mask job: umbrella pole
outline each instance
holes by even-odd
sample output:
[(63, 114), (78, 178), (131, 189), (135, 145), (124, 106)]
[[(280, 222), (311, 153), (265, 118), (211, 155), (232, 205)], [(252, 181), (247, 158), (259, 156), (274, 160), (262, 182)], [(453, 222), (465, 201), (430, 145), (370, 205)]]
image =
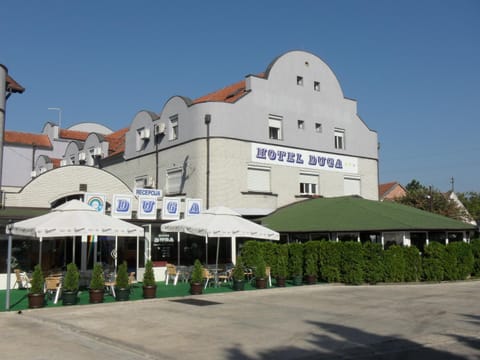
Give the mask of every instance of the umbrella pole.
[(117, 247), (118, 249), (118, 236), (115, 236), (115, 255), (114, 260), (115, 274), (117, 271), (117, 266), (118, 252)]
[(12, 243), (12, 239), (11, 230), (12, 229), (8, 228), (8, 235), (7, 266), (7, 283), (5, 303), (5, 310), (8, 311), (10, 307), (10, 297), (11, 277), (11, 263)]
[(206, 249), (205, 262), (205, 266), (209, 265), (208, 264), (208, 234), (206, 235), (205, 236)]
[(72, 262), (75, 263), (75, 250), (76, 242), (76, 238), (77, 237), (73, 236), (73, 240), (72, 255)]
[(216, 258), (215, 275), (215, 287), (219, 286), (218, 285), (218, 268), (219, 250), (219, 245), (220, 239), (221, 238), (217, 237), (217, 241)]
[(39, 257), (38, 264), (41, 265), (42, 253), (42, 239), (43, 241), (42, 237), (40, 237), (39, 242)]
[(180, 232), (177, 232), (177, 266), (180, 266)]

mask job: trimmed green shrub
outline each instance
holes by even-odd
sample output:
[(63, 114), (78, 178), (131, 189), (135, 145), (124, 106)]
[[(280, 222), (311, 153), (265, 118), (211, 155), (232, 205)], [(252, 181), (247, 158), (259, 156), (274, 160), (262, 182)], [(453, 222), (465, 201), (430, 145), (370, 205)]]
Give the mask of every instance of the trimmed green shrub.
[(67, 269), (64, 280), (63, 285), (64, 290), (70, 292), (74, 292), (78, 290), (79, 288), (79, 284), (80, 274), (78, 268), (75, 263), (70, 263), (67, 265)]
[(275, 246), (278, 245), (274, 243), (269, 241), (264, 241), (260, 242), (262, 250), (263, 258), (265, 262), (265, 266), (269, 266), (272, 272), (272, 269), (276, 261), (275, 256)]
[(445, 253), (445, 246), (437, 242), (431, 242), (424, 248), (424, 254), (422, 263), (423, 269), (423, 279), (427, 281), (442, 281), (444, 278), (444, 270), (443, 265)]
[(403, 253), (405, 264), (404, 281), (413, 282), (420, 281), (422, 277), (422, 258), (419, 250), (416, 246), (412, 246), (408, 247), (403, 247)]
[(203, 267), (199, 259), (196, 259), (194, 263), (194, 264), (191, 276), (191, 283), (202, 283), (203, 279)]
[(32, 275), (30, 292), (33, 294), (43, 294), (44, 292), (44, 278), (43, 273), (39, 264), (38, 264), (34, 267), (34, 271)]
[(402, 246), (396, 245), (391, 245), (384, 253), (385, 279), (386, 282), (403, 282), (405, 279), (405, 274), (406, 264), (404, 256), (404, 251)]
[(364, 267), (364, 279), (367, 283), (371, 284), (375, 284), (384, 280), (385, 274), (383, 255), (383, 249), (381, 244), (369, 242), (365, 242), (363, 245)]
[(232, 271), (232, 276), (234, 280), (239, 281), (244, 280), (245, 278), (245, 272), (242, 257), (240, 256), (238, 256), (236, 260), (236, 263)]
[(350, 242), (343, 242), (341, 246), (341, 278), (344, 283), (352, 285), (358, 285), (364, 282), (364, 261), (362, 248), (362, 244), (359, 242), (348, 241)]
[(288, 243), (289, 257), (288, 262), (289, 268), (289, 272), (291, 276), (303, 276), (303, 245), (300, 243)]
[(471, 241), (470, 246), (474, 259), (472, 275), (476, 277), (480, 277), (480, 239), (475, 239)]
[(340, 282), (341, 280), (340, 267), (341, 269), (341, 254), (340, 249), (341, 243), (325, 240), (320, 242), (318, 248), (318, 253), (320, 276), (321, 280), (331, 283), (332, 282)]
[(304, 253), (305, 269), (304, 274), (312, 276), (318, 276), (318, 253), (319, 241), (308, 241), (303, 245)]
[(93, 290), (103, 290), (105, 281), (104, 280), (103, 268), (101, 264), (102, 263), (95, 263), (93, 268), (92, 277), (90, 283), (90, 289)]
[(444, 280), (455, 280), (459, 279), (458, 267), (456, 251), (456, 247), (448, 245), (444, 247), (444, 252), (442, 260), (442, 263), (444, 271)]
[(446, 245), (446, 250), (447, 254), (451, 254), (452, 257), (455, 256), (455, 260), (456, 266), (454, 274), (456, 276), (451, 280), (462, 280), (466, 279), (473, 273), (474, 265), (474, 258), (472, 250), (470, 245), (466, 243), (462, 242), (453, 242)]
[(151, 260), (147, 260), (146, 264), (145, 265), (145, 271), (143, 277), (143, 286), (155, 286), (156, 284), (154, 272), (153, 267), (153, 263)]
[(118, 267), (118, 269), (116, 279), (116, 287), (120, 289), (125, 289), (129, 288), (129, 278), (127, 269), (127, 265), (126, 261), (122, 262)]
[(266, 267), (264, 259), (262, 255), (258, 253), (255, 262), (255, 277), (259, 279), (263, 279), (266, 278)]
[(241, 252), (241, 255), (244, 262), (245, 266), (251, 268), (256, 266), (255, 261), (256, 263), (257, 254), (261, 254), (263, 258), (263, 248), (260, 243), (260, 242), (253, 240), (249, 240), (245, 242)]

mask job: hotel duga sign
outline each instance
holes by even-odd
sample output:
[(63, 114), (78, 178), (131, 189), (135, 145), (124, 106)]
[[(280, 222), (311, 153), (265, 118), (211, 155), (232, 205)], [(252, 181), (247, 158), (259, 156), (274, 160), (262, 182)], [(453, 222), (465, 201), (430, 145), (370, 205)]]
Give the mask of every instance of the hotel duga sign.
[(133, 197), (129, 195), (119, 195), (115, 194), (113, 197), (113, 201), (111, 215), (113, 217), (123, 219), (131, 219), (132, 215), (132, 203)]
[(252, 143), (251, 148), (251, 161), (272, 165), (288, 166), (305, 168), (315, 170), (320, 170), (341, 172), (350, 173), (358, 173), (358, 162), (357, 158), (333, 154), (302, 150), (263, 144)]

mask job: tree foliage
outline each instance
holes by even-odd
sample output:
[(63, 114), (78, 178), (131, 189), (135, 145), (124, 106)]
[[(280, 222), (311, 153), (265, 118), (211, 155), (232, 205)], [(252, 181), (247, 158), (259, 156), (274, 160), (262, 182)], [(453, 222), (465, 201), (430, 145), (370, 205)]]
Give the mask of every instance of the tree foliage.
[(457, 196), (462, 203), (468, 211), (472, 217), (478, 221), (480, 218), (480, 193), (478, 192), (467, 192), (463, 193), (458, 193)]
[(464, 217), (464, 211), (451, 199), (443, 193), (436, 189), (430, 186), (428, 187), (423, 185), (416, 180), (412, 180), (409, 184), (406, 185), (407, 194), (398, 200), (400, 203), (420, 209), (448, 217), (458, 220), (462, 220)]

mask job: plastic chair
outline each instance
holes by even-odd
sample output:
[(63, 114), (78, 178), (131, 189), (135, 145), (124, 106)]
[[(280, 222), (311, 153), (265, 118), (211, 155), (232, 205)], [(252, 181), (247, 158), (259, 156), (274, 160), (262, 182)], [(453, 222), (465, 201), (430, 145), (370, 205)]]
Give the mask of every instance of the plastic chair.
[(17, 284), (18, 289), (22, 288), (23, 289), (30, 289), (31, 285), (30, 280), (25, 272), (23, 272), (19, 269), (15, 269), (14, 271), (16, 276), (16, 280), (13, 286), (14, 289)]
[(203, 278), (205, 281), (204, 289), (206, 289), (210, 280), (215, 280), (215, 276), (208, 270), (209, 269), (203, 268)]
[(167, 264), (166, 267), (166, 273), (165, 277), (166, 285), (168, 285), (169, 279), (173, 278), (173, 285), (177, 285), (179, 274), (179, 272), (177, 272), (175, 265), (171, 264)]
[(50, 298), (54, 298), (54, 304), (56, 304), (57, 303), (61, 293), (62, 285), (62, 279), (63, 278), (55, 276), (57, 277), (46, 277), (45, 280), (45, 290), (47, 294)]

